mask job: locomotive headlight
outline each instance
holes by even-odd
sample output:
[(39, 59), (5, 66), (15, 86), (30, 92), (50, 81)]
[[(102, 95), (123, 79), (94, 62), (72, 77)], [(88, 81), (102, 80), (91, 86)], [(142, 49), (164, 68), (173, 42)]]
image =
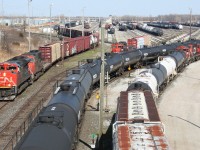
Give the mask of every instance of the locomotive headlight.
[(3, 76), (6, 77), (6, 73), (4, 71)]
[(11, 87), (11, 84), (9, 82), (8, 86)]

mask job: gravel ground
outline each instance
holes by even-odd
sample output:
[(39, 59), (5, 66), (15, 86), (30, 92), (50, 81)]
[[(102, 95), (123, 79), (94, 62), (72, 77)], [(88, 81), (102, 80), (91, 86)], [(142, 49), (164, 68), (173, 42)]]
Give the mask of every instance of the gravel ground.
[[(104, 118), (103, 127), (103, 133), (104, 131), (103, 140), (103, 149), (106, 150), (110, 150), (112, 145), (112, 136), (111, 121), (112, 123), (114, 117), (114, 113), (116, 112), (117, 103), (117, 99), (120, 95), (120, 91), (123, 91), (127, 89), (128, 85), (128, 81), (132, 79), (128, 77), (124, 77), (119, 79), (118, 79), (112, 83), (108, 85), (108, 86), (105, 90), (105, 97), (104, 106), (106, 106), (106, 100), (107, 102), (107, 107), (110, 111), (106, 113), (105, 111), (104, 113), (103, 120)], [(77, 145), (77, 150), (86, 150), (90, 149), (90, 145), (92, 144), (92, 134), (96, 134), (96, 136), (99, 132), (98, 128), (99, 126), (99, 111), (96, 111), (97, 107), (98, 100), (96, 98), (96, 93), (100, 91), (95, 91), (92, 96), (88, 101), (86, 105), (86, 110), (87, 110), (83, 119), (83, 123), (81, 129), (78, 146)]]
[(196, 62), (189, 65), (184, 72), (180, 74), (178, 78), (170, 84), (159, 99), (159, 111), (162, 122), (165, 124), (166, 135), (171, 149), (178, 150), (192, 150), (199, 149), (200, 145), (199, 138), (200, 140), (200, 129), (199, 131), (200, 125), (200, 94), (198, 91), (200, 88), (200, 71), (196, 68), (200, 67), (200, 62)]

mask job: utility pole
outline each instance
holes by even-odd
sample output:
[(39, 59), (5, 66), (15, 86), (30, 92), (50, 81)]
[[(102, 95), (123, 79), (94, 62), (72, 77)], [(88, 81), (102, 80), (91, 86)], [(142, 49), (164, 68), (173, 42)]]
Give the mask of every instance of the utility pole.
[(69, 17), (69, 23), (70, 35), (70, 39), (71, 37), (71, 23), (70, 14)]
[(2, 14), (1, 27), (1, 37), (0, 35), (1, 40), (0, 38), (1, 44), (2, 49), (4, 47), (3, 44), (3, 39), (4, 25), (4, 13), (3, 4), (3, 0), (2, 1)]
[(29, 35), (29, 39), (28, 37), (29, 41), (28, 39), (29, 45), (29, 52), (31, 49), (31, 44), (30, 37), (31, 39), (30, 34), (30, 2), (32, 2), (32, 0), (28, 0), (28, 23)]
[(192, 14), (192, 10), (193, 9), (189, 8), (190, 12), (190, 36), (189, 40), (191, 40), (191, 26)]
[(82, 36), (84, 36), (84, 11), (85, 7), (83, 7), (82, 11), (83, 15), (82, 20)]
[(52, 42), (52, 38), (51, 34), (52, 30), (51, 32), (52, 26), (51, 13), (51, 8), (52, 10), (53, 3), (51, 3), (50, 6), (50, 42)]
[(101, 68), (100, 85), (100, 109), (99, 124), (99, 143), (100, 141), (100, 137), (102, 136), (103, 132), (103, 115), (104, 99), (104, 80), (105, 78), (104, 67), (105, 69), (104, 64), (105, 64), (104, 62), (105, 58), (104, 60), (105, 53), (104, 46), (104, 29), (101, 25), (101, 49), (102, 49), (101, 53), (101, 57), (102, 61)]

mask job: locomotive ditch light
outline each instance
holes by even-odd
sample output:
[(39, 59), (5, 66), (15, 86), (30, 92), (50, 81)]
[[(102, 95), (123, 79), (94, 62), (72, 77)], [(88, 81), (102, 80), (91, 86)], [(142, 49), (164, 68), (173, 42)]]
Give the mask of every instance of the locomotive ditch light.
[(128, 69), (130, 72), (131, 68), (130, 65), (129, 65)]
[(6, 73), (4, 71), (3, 76), (6, 77)]

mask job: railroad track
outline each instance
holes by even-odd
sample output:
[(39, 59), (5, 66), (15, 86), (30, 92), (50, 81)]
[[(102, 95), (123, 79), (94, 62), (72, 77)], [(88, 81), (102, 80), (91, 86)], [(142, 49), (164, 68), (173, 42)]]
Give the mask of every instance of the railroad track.
[(0, 113), (1, 115), (1, 110), (10, 102), (1, 102), (0, 105)]
[[(53, 77), (47, 81), (45, 83), (36, 93), (29, 98), (29, 99), (18, 111), (11, 119), (8, 124), (4, 125), (0, 130), (0, 147), (2, 150), (13, 149), (27, 130), (31, 123), (37, 116), (40, 111), (43, 107), (46, 102), (47, 104), (49, 100), (52, 95), (53, 85), (55, 85), (56, 81), (62, 79), (66, 76), (66, 71), (64, 71), (59, 74)], [(7, 102), (8, 103), (4, 105), (6, 105), (9, 103)]]
[[(162, 44), (162, 42), (166, 42), (179, 36), (184, 34), (188, 34), (190, 30), (190, 29), (186, 27), (187, 28), (183, 28), (183, 30), (167, 29), (163, 29), (164, 32), (163, 36), (157, 36), (141, 31), (136, 29), (134, 30), (128, 30), (127, 32), (130, 36), (134, 37), (139, 36), (150, 35), (151, 37), (152, 46), (154, 46)], [(199, 29), (197, 28), (192, 28), (191, 32), (193, 33)]]

